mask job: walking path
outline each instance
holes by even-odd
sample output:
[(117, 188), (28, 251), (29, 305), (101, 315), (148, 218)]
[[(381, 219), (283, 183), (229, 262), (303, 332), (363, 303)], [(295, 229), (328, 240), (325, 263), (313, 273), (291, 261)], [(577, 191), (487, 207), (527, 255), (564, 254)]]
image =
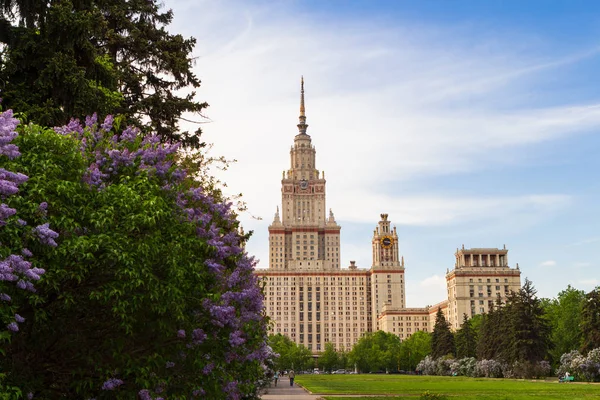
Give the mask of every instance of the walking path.
[(290, 387), (289, 378), (284, 377), (279, 379), (278, 385), (276, 388), (273, 384), (268, 390), (268, 393), (262, 395), (261, 398), (263, 400), (317, 400), (321, 397), (309, 394), (307, 391), (300, 387), (295, 383), (293, 387)]

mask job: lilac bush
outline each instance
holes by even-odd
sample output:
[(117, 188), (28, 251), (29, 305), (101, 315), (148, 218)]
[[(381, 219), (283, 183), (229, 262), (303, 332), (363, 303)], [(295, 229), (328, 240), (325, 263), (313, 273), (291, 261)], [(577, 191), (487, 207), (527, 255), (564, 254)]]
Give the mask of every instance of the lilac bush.
[[(18, 356), (12, 358), (13, 378), (27, 383), (26, 389), (43, 398), (51, 384), (55, 393), (76, 391), (84, 398), (109, 399), (208, 398), (255, 398), (267, 363), (273, 354), (267, 342), (261, 290), (253, 271), (256, 261), (242, 249), (247, 237), (240, 235), (235, 208), (216, 191), (197, 182), (194, 162), (189, 164), (176, 143), (162, 143), (153, 135), (143, 136), (133, 127), (117, 132), (112, 128), (120, 123), (109, 116), (101, 123), (93, 115), (83, 124), (76, 120), (53, 131), (27, 126), (23, 138), (30, 150), (40, 152), (23, 161), (30, 169), (46, 176), (36, 181), (35, 193), (48, 193), (47, 204), (37, 204), (30, 210), (40, 219), (49, 219), (31, 230), (31, 237), (49, 246), (58, 245), (45, 259), (48, 271), (41, 282), (38, 301), (44, 308), (45, 321), (36, 319), (34, 314), (25, 316), (43, 342), (21, 340)], [(74, 365), (60, 364), (47, 355), (57, 351)], [(60, 241), (48, 228), (60, 223)], [(28, 365), (27, 358), (37, 361)]]
[(560, 360), (560, 365), (556, 372), (556, 376), (563, 377), (567, 371), (578, 380), (594, 382), (596, 381), (600, 381), (600, 348), (595, 348), (597, 349), (590, 350), (586, 356), (583, 355), (576, 350), (563, 354)]
[[(25, 319), (15, 312), (19, 306), (16, 301), (16, 297), (23, 297), (22, 291), (35, 292), (34, 282), (39, 280), (46, 270), (36, 267), (32, 267), (32, 263), (28, 259), (34, 255), (25, 245), (27, 240), (16, 240), (18, 249), (11, 248), (10, 243), (15, 242), (14, 238), (27, 237), (28, 232), (41, 233), (37, 236), (40, 242), (44, 244), (57, 245), (54, 241), (58, 236), (46, 223), (30, 229), (26, 221), (18, 217), (17, 210), (4, 202), (11, 196), (16, 195), (19, 191), (19, 186), (25, 183), (28, 179), (26, 175), (0, 167), (0, 226), (3, 230), (3, 239), (0, 243), (0, 306), (0, 318), (3, 326), (10, 332), (19, 332), (19, 324), (24, 323)], [(7, 111), (0, 113), (0, 159), (1, 165), (20, 156), (19, 148), (12, 142), (19, 136), (16, 130), (20, 120), (13, 117), (12, 109)], [(39, 205), (47, 208), (47, 203), (43, 203)], [(16, 250), (21, 254), (10, 253)]]
[(496, 378), (503, 378), (503, 363), (492, 359), (493, 360), (479, 360), (476, 365), (474, 374), (479, 377)]

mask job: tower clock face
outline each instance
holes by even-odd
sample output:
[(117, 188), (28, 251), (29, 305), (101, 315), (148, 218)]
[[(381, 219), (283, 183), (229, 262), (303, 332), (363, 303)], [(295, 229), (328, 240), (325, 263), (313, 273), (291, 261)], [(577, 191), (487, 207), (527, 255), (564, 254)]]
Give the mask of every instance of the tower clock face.
[(301, 180), (300, 183), (300, 188), (304, 190), (308, 188), (308, 181), (306, 180)]
[(381, 244), (383, 248), (391, 248), (393, 241), (392, 237), (386, 236), (381, 239)]

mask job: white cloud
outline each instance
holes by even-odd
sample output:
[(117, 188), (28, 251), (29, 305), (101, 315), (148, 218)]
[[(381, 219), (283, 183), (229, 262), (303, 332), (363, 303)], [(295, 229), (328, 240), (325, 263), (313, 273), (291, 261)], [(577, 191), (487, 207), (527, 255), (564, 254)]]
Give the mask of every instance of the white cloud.
[[(414, 183), (412, 192), (404, 189), (406, 182), (417, 182), (424, 177), (439, 176), (461, 179), (460, 174), (517, 165), (536, 155), (538, 144), (588, 132), (600, 126), (600, 103), (562, 103), (558, 94), (552, 106), (530, 102), (539, 81), (551, 75), (554, 80), (560, 79), (561, 68), (598, 54), (598, 48), (578, 50), (570, 54), (539, 54), (539, 38), (515, 37), (512, 32), (472, 31), (470, 27), (433, 25), (410, 21), (362, 18), (329, 21), (294, 2), (175, 0), (168, 5), (174, 8), (175, 21), (172, 30), (198, 38), (196, 72), (203, 82), (197, 97), (211, 105), (206, 111), (212, 122), (203, 126), (204, 140), (215, 144), (214, 154), (237, 159), (238, 163), (219, 175), (234, 194), (242, 192), (252, 214), (264, 218), (263, 222), (242, 214), (244, 229), (256, 231), (247, 249), (267, 263), (267, 227), (277, 206), (281, 203), (280, 181), (282, 170), (289, 168), (289, 149), (297, 130), (300, 74), (305, 78), (308, 131), (317, 150), (317, 168), (326, 171), (328, 208), (332, 207), (339, 221), (375, 223), (380, 212), (388, 212), (396, 224), (427, 227), (471, 225), (507, 231), (534, 225), (558, 213), (573, 203), (573, 196), (565, 193), (517, 193), (481, 196), (474, 187), (471, 192), (446, 194), (429, 187), (423, 191)], [(353, 254), (349, 243), (342, 241), (342, 254)]]
[(549, 267), (556, 266), (556, 261), (552, 260), (547, 260), (549, 261), (545, 261), (541, 263), (540, 262), (540, 266), (545, 267)]
[(419, 284), (420, 287), (429, 288), (438, 288), (445, 289), (446, 287), (446, 280), (444, 277), (437, 275), (433, 275), (421, 281)]

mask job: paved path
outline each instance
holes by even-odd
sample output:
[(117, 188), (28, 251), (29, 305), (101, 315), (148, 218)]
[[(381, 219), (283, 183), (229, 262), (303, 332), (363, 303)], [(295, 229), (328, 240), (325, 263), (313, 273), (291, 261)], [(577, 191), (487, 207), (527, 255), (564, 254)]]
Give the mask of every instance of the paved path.
[(278, 386), (276, 388), (273, 384), (268, 390), (268, 393), (262, 395), (261, 398), (263, 400), (316, 400), (320, 398), (319, 396), (311, 395), (307, 391), (300, 387), (295, 383), (293, 387), (290, 387), (289, 383), (289, 379), (287, 377), (279, 378)]

